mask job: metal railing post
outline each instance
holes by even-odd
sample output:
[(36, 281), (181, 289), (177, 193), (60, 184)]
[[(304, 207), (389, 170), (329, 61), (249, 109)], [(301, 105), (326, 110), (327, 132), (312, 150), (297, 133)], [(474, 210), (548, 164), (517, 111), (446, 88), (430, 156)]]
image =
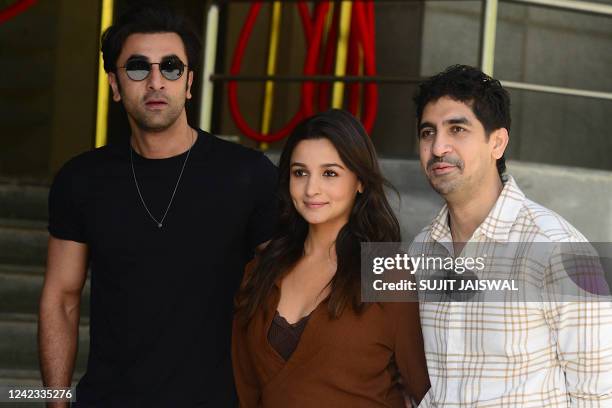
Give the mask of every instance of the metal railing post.
[[(108, 112), (109, 86), (106, 73), (104, 70), (102, 53), (99, 51), (98, 80), (97, 102), (96, 123), (95, 147), (99, 147), (104, 146), (107, 142)], [(113, 18), (114, 3), (113, 0), (102, 0), (101, 7), (100, 30), (100, 35), (112, 24)]]
[(199, 125), (202, 130), (210, 132), (211, 128), (214, 84), (211, 80), (211, 75), (213, 75), (215, 70), (218, 38), (219, 12), (219, 7), (214, 1), (209, 8), (206, 20), (205, 45), (202, 64), (203, 70), (201, 79), (202, 83), (201, 92), (201, 103), (199, 117)]
[(489, 76), (493, 76), (496, 34), (496, 30), (498, 9), (498, 0), (484, 0), (483, 7), (484, 7), (483, 20), (481, 38), (481, 55), (480, 60), (481, 70)]

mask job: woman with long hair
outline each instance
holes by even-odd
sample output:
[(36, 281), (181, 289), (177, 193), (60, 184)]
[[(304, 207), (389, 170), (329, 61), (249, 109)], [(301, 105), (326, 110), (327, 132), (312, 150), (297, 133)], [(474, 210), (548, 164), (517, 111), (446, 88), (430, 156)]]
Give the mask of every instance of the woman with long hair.
[(429, 387), (417, 303), (363, 303), (361, 299), (360, 242), (397, 242), (401, 241), (399, 224), (385, 196), (384, 186), (388, 185), (381, 173), (373, 144), (360, 123), (348, 112), (331, 109), (303, 121), (287, 140), (279, 161), (279, 195), (281, 211), (277, 234), (247, 268), (241, 289), (237, 295), (232, 344), (232, 357), (237, 390), (241, 407), (287, 408), (306, 407), (405, 407), (405, 397), (419, 402)]

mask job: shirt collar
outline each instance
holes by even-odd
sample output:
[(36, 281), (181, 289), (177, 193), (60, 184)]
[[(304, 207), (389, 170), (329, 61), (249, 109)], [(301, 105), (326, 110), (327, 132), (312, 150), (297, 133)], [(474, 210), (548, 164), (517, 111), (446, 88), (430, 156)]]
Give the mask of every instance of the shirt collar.
[(449, 225), (448, 216), (448, 206), (445, 204), (442, 208), (438, 214), (433, 220), (431, 226), (431, 237), (434, 241), (441, 242), (452, 242), (452, 237)]
[[(485, 219), (474, 232), (471, 239), (475, 239), (482, 234), (491, 240), (507, 242), (512, 226), (514, 225), (525, 200), (525, 195), (519, 188), (512, 176), (506, 176), (503, 189), (494, 206)], [(452, 242), (452, 237), (449, 224), (448, 208), (445, 204), (431, 224), (431, 238), (436, 241), (441, 242)]]

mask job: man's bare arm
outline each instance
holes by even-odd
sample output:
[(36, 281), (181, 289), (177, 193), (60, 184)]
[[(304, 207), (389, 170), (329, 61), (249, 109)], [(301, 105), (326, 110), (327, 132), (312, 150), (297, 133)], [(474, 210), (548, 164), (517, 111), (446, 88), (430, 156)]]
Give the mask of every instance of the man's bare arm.
[(88, 249), (86, 244), (49, 237), (47, 266), (42, 293), (40, 301), (38, 334), (39, 354), (43, 384), (48, 387), (69, 387), (71, 383), (75, 362), (77, 350), (81, 292), (86, 279)]

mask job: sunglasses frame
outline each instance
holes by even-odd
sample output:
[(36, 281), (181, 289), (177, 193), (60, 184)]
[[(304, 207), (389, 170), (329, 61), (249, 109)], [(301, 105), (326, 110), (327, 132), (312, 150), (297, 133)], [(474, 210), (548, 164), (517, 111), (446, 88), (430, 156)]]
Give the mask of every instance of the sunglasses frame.
[[(124, 66), (119, 66), (118, 68), (125, 69), (127, 75), (130, 80), (138, 82), (146, 80), (150, 76), (153, 69), (152, 65), (158, 65), (158, 68), (163, 78), (170, 81), (176, 81), (180, 79), (183, 75), (185, 71), (189, 66), (183, 63), (181, 59), (177, 57), (170, 57), (166, 59), (162, 59), (162, 61), (153, 63), (147, 60), (143, 59), (138, 59), (128, 60)], [(131, 62), (138, 62), (148, 64), (148, 72), (144, 78), (140, 79), (136, 79), (132, 78), (128, 72), (128, 68), (127, 65)], [(167, 77), (161, 67), (161, 63), (162, 64), (169, 61), (176, 61), (183, 65), (180, 73), (178, 77), (173, 79)]]

